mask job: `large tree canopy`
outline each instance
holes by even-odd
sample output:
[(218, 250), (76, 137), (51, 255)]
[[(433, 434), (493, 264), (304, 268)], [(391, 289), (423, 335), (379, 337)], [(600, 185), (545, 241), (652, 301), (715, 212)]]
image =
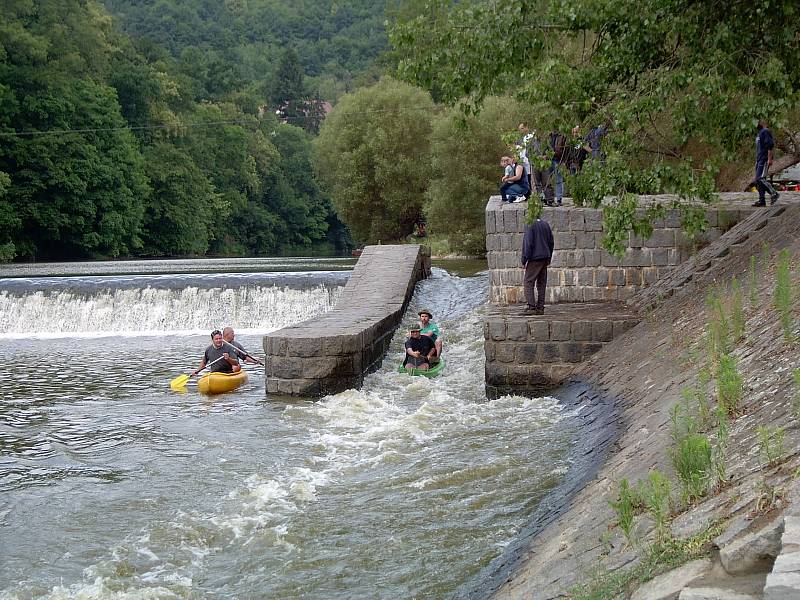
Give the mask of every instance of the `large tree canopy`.
[(0, 30), (0, 89), (4, 95), (0, 117), (0, 168), (10, 176), (6, 200), (16, 205), (16, 216), (3, 218), (7, 225), (0, 234), (0, 244), (18, 256), (64, 257), (69, 256), (117, 256), (139, 250), (144, 198), (148, 192), (143, 164), (134, 139), (120, 113), (115, 90), (102, 81), (108, 65), (110, 42), (108, 37), (109, 23), (97, 5), (75, 1), (56, 3), (6, 2), (6, 20)]
[[(608, 122), (611, 130), (606, 142), (610, 165), (601, 176), (595, 174), (597, 186), (583, 186), (592, 202), (599, 203), (601, 195), (663, 191), (708, 199), (715, 187), (712, 179), (724, 162), (736, 159), (750, 164), (756, 120), (763, 118), (773, 125), (779, 147), (787, 154), (775, 167), (800, 161), (800, 39), (796, 34), (800, 7), (795, 0), (740, 1), (712, 4), (695, 0), (644, 0), (638, 3), (615, 0), (564, 0), (559, 2), (512, 0), (500, 4), (486, 0), (427, 0), (414, 16), (397, 21), (389, 36), (398, 53), (400, 76), (430, 90), (434, 97), (448, 103), (460, 102), (469, 110), (476, 110), (487, 96), (502, 91), (512, 92), (541, 110), (539, 129), (557, 127), (566, 130), (577, 122), (589, 127)], [(729, 175), (728, 181), (717, 181), (720, 187), (737, 185), (740, 180)]]
[(318, 176), (327, 186), (338, 215), (349, 227), (358, 241), (374, 243), (383, 240), (397, 240), (411, 233), (414, 223), (421, 219), (424, 194), (430, 174), (429, 159), (429, 142), (434, 105), (428, 93), (385, 76), (378, 84), (343, 97), (325, 121), (315, 142), (315, 165)]
[(529, 120), (531, 110), (523, 103), (507, 97), (488, 97), (480, 114), (464, 118), (456, 108), (444, 111), (434, 121), (431, 137), (431, 179), (426, 195), (425, 212), (429, 232), (447, 238), (451, 249), (466, 254), (482, 254), (485, 250), (485, 200), (489, 195), (497, 194), (502, 170), (499, 165), (500, 157), (509, 152), (497, 132), (514, 130), (520, 122)]

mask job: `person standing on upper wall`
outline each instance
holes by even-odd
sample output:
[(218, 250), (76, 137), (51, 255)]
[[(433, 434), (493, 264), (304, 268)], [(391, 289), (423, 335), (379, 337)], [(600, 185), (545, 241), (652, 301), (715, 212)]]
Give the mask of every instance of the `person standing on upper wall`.
[(757, 125), (756, 148), (755, 186), (759, 194), (759, 200), (752, 205), (755, 207), (766, 206), (765, 197), (766, 192), (770, 194), (770, 203), (773, 204), (778, 200), (779, 194), (767, 179), (768, 171), (773, 161), (773, 157), (774, 139), (770, 131), (766, 126), (763, 120), (759, 120)]
[(552, 155), (551, 166), (549, 170), (550, 175), (547, 187), (545, 190), (546, 204), (553, 207), (553, 190), (555, 193), (555, 205), (561, 206), (563, 197), (564, 181), (562, 169), (562, 165), (567, 151), (567, 141), (565, 136), (554, 129), (548, 136), (548, 144)]
[(544, 311), (547, 277), (547, 268), (551, 261), (554, 248), (554, 237), (549, 223), (538, 217), (532, 224), (526, 224), (524, 233), (521, 262), (524, 270), (524, 291), (527, 303), (526, 313), (541, 315)]

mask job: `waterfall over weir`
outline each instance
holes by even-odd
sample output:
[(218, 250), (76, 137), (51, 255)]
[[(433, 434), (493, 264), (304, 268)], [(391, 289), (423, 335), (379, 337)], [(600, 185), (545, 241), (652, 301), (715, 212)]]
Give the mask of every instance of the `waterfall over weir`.
[(206, 275), (196, 276), (161, 276), (58, 278), (3, 280), (0, 286), (0, 338), (29, 337), (80, 337), (149, 335), (206, 333), (212, 329), (231, 324), (239, 331), (265, 333), (299, 320), (304, 320), (326, 312), (332, 308), (347, 277), (347, 273), (331, 273), (327, 279), (316, 274), (314, 281), (303, 281), (300, 277), (275, 279), (273, 275), (229, 275), (224, 278)]

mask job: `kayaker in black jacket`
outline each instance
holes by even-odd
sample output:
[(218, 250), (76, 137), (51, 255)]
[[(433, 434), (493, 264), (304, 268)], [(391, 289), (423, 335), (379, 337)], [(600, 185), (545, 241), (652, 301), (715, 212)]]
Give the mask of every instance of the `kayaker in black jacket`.
[(421, 370), (429, 370), (429, 355), (434, 348), (434, 344), (430, 337), (420, 335), (420, 328), (415, 326), (411, 328), (409, 334), (410, 336), (405, 343), (406, 354), (403, 365), (409, 371), (415, 368)]
[[(524, 281), (524, 290), (527, 303), (526, 312), (534, 314), (543, 314), (547, 280), (547, 266), (551, 263), (554, 246), (554, 239), (552, 231), (549, 225), (545, 220), (538, 218), (531, 224), (525, 226), (522, 253), (522, 266), (525, 270)], [(535, 299), (534, 291), (539, 297)]]

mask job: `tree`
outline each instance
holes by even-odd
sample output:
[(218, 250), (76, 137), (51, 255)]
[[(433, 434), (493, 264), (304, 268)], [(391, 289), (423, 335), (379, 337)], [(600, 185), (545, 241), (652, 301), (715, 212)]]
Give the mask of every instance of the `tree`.
[[(800, 123), (796, 109), (800, 95), (800, 42), (795, 33), (800, 8), (794, 0), (770, 0), (763, 4), (732, 2), (719, 10), (694, 0), (649, 0), (626, 4), (611, 0), (568, 0), (561, 2), (510, 0), (498, 11), (494, 3), (482, 0), (453, 3), (446, 0), (430, 0), (424, 13), (400, 20), (389, 33), (399, 57), (400, 76), (425, 87), (448, 104), (461, 101), (468, 111), (477, 109), (487, 96), (501, 89), (513, 92), (537, 109), (552, 110), (554, 117), (537, 122), (540, 128), (558, 127), (565, 131), (576, 122), (591, 126), (607, 122), (612, 128), (605, 141), (610, 165), (596, 173), (584, 199), (596, 206), (608, 192), (621, 198), (628, 192), (673, 192), (682, 196), (712, 200), (715, 175), (723, 162), (750, 157), (756, 119), (764, 118), (776, 126), (780, 145), (792, 158), (786, 162), (800, 162)], [(630, 219), (622, 219), (622, 225), (632, 226)]]
[[(12, 176), (8, 193), (18, 206), (19, 228), (13, 235), (18, 255), (22, 257), (54, 258), (68, 256), (116, 256), (129, 254), (139, 249), (144, 198), (149, 194), (141, 157), (132, 134), (126, 130), (113, 90), (86, 80), (76, 80), (57, 88), (44, 81), (28, 80), (32, 87), (17, 95), (25, 109), (14, 114), (14, 124), (23, 131), (57, 130), (50, 134), (13, 137), (0, 151), (0, 168)], [(59, 134), (58, 130), (78, 130)]]
[(10, 185), (11, 180), (9, 176), (5, 173), (0, 172), (0, 262), (7, 262), (13, 259), (16, 253), (16, 248), (12, 236), (12, 232), (18, 230), (20, 223), (19, 219), (13, 206), (7, 196), (7, 191)]
[(211, 183), (189, 154), (168, 143), (160, 142), (149, 148), (145, 155), (147, 175), (153, 190), (146, 208), (144, 220), (144, 243), (143, 254), (154, 256), (202, 255), (206, 253), (212, 240), (216, 238), (215, 224), (218, 213), (225, 208)]
[(6, 4), (3, 23), (0, 27), (0, 93), (4, 96), (0, 113), (0, 169), (11, 177), (6, 198), (17, 207), (17, 216), (8, 223), (16, 256), (26, 258), (52, 258), (125, 255), (140, 248), (141, 219), (148, 188), (136, 142), (125, 126), (114, 90), (104, 83), (111, 46), (110, 22), (97, 3), (67, 0), (58, 3), (13, 1)]
[(304, 75), (297, 54), (292, 47), (285, 49), (278, 66), (270, 96), (272, 104), (277, 108), (287, 104), (295, 106), (303, 102), (307, 96), (303, 81)]
[(425, 212), (430, 233), (447, 237), (451, 249), (467, 254), (482, 254), (485, 250), (485, 199), (492, 194), (497, 194), (501, 172), (499, 161), (501, 156), (510, 152), (497, 133), (514, 130), (519, 123), (528, 119), (530, 109), (522, 103), (511, 98), (489, 97), (479, 114), (464, 118), (460, 110), (452, 109), (441, 114), (434, 122), (431, 137), (431, 181), (426, 195)]
[(322, 193), (318, 182), (314, 175), (312, 164), (312, 138), (303, 129), (290, 125), (281, 125), (276, 127), (272, 139), (280, 154), (278, 165), (280, 179), (285, 185), (280, 204), (276, 207), (288, 226), (287, 245), (306, 246), (324, 239), (328, 226), (327, 218), (332, 211), (329, 198)]
[(435, 107), (429, 95), (418, 89), (385, 76), (374, 86), (344, 96), (324, 122), (319, 136), (314, 142), (316, 174), (326, 186), (338, 215), (359, 241), (372, 243), (399, 239), (408, 235), (422, 215), (422, 205), (430, 173), (429, 156), (429, 139)]

